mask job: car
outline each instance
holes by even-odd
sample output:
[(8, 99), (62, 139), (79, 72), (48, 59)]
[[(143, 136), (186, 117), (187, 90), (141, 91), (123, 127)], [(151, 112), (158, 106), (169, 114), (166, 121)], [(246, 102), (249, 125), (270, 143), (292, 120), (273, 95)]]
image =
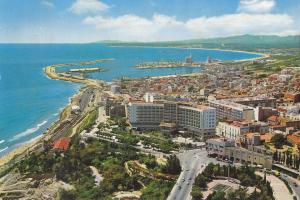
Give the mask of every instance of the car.
[(185, 180), (183, 177), (182, 181), (184, 182)]
[(181, 186), (178, 186), (178, 190), (181, 190)]
[(189, 183), (191, 182), (187, 182), (187, 185), (191, 184)]
[(186, 171), (189, 171), (189, 169), (186, 169)]
[(193, 178), (191, 177), (188, 179), (191, 180)]

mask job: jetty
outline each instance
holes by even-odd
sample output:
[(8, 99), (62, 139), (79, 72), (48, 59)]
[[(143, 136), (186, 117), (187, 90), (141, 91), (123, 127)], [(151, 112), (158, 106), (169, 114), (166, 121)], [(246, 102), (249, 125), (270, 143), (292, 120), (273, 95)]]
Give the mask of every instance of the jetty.
[(78, 73), (83, 73), (88, 72), (86, 73), (91, 72), (99, 72), (104, 71), (104, 69), (99, 67), (94, 67), (96, 68), (85, 68), (73, 69), (69, 70), (69, 72)]

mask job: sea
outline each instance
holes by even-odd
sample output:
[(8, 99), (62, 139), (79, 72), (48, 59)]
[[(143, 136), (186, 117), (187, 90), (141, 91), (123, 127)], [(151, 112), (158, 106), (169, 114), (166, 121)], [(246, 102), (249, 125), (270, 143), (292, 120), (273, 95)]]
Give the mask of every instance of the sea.
[[(101, 44), (0, 44), (0, 157), (21, 145), (39, 136), (49, 128), (59, 117), (60, 110), (64, 108), (69, 101), (70, 97), (80, 89), (81, 85), (62, 81), (49, 79), (43, 72), (44, 67), (52, 64), (71, 63), (83, 61), (112, 58), (113, 60), (108, 62), (98, 63), (88, 67), (100, 67), (108, 70), (87, 74), (92, 78), (110, 81), (124, 77), (136, 78), (141, 77), (171, 75), (201, 72), (201, 68), (179, 67), (175, 68), (135, 69), (135, 65), (146, 62), (169, 61), (182, 61), (191, 54), (195, 62), (205, 62), (208, 56), (217, 59), (225, 61), (247, 59), (260, 57), (262, 55), (249, 53), (228, 51), (197, 49), (175, 48), (141, 47), (113, 47)], [(58, 69), (62, 71), (69, 69), (67, 67)], [(85, 66), (75, 66), (80, 68)]]

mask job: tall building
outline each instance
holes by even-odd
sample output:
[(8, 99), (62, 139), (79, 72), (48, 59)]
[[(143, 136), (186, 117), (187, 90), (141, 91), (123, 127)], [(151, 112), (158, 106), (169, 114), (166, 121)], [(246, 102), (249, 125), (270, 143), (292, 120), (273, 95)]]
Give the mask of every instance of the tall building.
[(221, 120), (225, 119), (236, 120), (254, 120), (255, 117), (254, 112), (254, 108), (252, 107), (237, 103), (231, 101), (226, 99), (227, 100), (209, 100), (209, 106), (216, 108), (216, 110), (217, 118)]
[(161, 102), (149, 103), (136, 102), (132, 102), (128, 104), (128, 117), (132, 127), (138, 129), (159, 129), (163, 131), (169, 131), (171, 132), (176, 130), (181, 131), (185, 131), (193, 133), (201, 138), (205, 138), (209, 137), (215, 133), (216, 121), (216, 109), (211, 107), (203, 106), (193, 106), (188, 104), (184, 104), (176, 102), (166, 101)]
[(142, 129), (150, 129), (152, 130), (159, 129), (159, 126), (163, 118), (164, 105), (159, 103), (151, 103), (139, 102), (135, 102), (133, 103), (129, 103), (128, 105), (127, 112), (128, 118), (130, 122), (132, 127)]

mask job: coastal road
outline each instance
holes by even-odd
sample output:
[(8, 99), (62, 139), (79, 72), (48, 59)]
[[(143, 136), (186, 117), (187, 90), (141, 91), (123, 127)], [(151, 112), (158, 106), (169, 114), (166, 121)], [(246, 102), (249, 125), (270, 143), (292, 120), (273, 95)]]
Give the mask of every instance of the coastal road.
[(281, 178), (287, 181), (290, 186), (294, 192), (294, 194), (299, 200), (300, 198), (300, 181), (294, 178), (284, 174), (281, 174)]
[(182, 171), (177, 181), (169, 195), (167, 199), (168, 200), (184, 200), (191, 199), (190, 193), (192, 189), (193, 184), (195, 180), (196, 176), (204, 170), (206, 165), (210, 162), (212, 162), (212, 159), (207, 157), (207, 153), (205, 149), (196, 149), (192, 150), (188, 150), (178, 154), (177, 156), (180, 160), (182, 168)]

